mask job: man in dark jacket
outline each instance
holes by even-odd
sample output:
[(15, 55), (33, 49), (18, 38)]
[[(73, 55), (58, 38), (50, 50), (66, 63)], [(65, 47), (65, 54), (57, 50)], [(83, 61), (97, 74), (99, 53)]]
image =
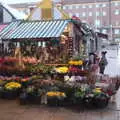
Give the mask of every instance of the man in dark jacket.
[(102, 55), (101, 59), (99, 63), (100, 71), (101, 74), (105, 74), (104, 73), (105, 68), (108, 63), (106, 58), (106, 54), (107, 52), (106, 51), (101, 53)]

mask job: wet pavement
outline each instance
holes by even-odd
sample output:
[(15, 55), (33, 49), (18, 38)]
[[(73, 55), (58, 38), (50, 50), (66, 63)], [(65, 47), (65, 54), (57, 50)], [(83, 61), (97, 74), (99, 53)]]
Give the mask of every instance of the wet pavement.
[[(7, 100), (0, 100), (0, 120), (120, 120), (120, 92), (119, 90), (116, 96), (116, 103), (112, 103), (110, 102), (107, 108), (103, 109), (84, 108), (84, 109), (79, 106), (77, 108), (54, 108), (46, 106), (39, 105), (29, 106), (31, 105), (23, 106), (19, 105), (19, 104), (18, 100), (9, 101)], [(107, 56), (109, 64), (108, 65), (106, 69), (105, 73), (110, 75), (111, 76), (120, 75), (120, 52), (116, 53), (118, 52), (114, 48), (112, 49), (107, 49), (108, 53)]]
[(79, 109), (65, 108), (54, 108), (46, 106), (38, 106), (40, 105), (32, 106), (23, 106), (19, 105), (18, 101), (17, 100), (15, 101), (0, 100), (0, 120), (120, 120), (120, 109), (116, 109), (116, 104), (114, 104), (110, 103), (108, 107), (104, 109), (92, 109), (88, 108), (82, 109), (79, 107)]

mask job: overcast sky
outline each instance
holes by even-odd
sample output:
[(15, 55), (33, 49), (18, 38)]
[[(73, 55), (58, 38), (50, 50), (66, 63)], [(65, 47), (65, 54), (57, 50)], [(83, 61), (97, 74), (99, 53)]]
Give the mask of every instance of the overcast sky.
[[(43, 1), (41, 0), (0, 0), (2, 3), (3, 1), (8, 4), (13, 3), (19, 3), (30, 2), (34, 2)], [(54, 1), (58, 1), (60, 0), (56, 0)]]

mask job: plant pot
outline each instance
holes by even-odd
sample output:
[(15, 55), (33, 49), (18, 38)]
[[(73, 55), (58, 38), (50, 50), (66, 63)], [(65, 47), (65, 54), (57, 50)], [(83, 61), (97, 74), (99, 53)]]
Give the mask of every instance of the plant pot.
[(21, 105), (30, 104), (41, 104), (41, 96), (37, 96), (29, 95), (25, 93), (23, 93), (22, 95), (21, 93), (19, 100), (20, 98), (20, 103)]
[(17, 91), (3, 91), (2, 93), (2, 97), (3, 99), (7, 99), (12, 100), (17, 98), (19, 94), (19, 92)]
[(62, 106), (64, 105), (64, 99), (59, 99), (56, 97), (48, 97), (47, 102), (49, 106), (55, 106), (53, 107)]
[(108, 97), (104, 95), (105, 96), (99, 97), (100, 96), (95, 96), (94, 101), (94, 105), (98, 108), (103, 108), (107, 107), (109, 100), (109, 98)]

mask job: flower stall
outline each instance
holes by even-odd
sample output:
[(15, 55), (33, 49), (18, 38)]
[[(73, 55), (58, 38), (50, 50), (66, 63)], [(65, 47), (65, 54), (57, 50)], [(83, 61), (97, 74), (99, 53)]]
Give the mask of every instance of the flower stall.
[[(3, 30), (0, 34), (2, 40), (6, 45), (6, 49), (2, 49), (8, 55), (0, 57), (0, 99), (18, 99), (21, 105), (28, 104), (47, 104), (51, 106), (64, 106), (85, 104), (86, 105), (93, 105), (97, 107), (106, 107), (111, 96), (115, 94), (114, 90), (110, 87), (113, 83), (109, 77), (96, 75), (97, 74), (91, 74), (91, 70), (88, 63), (87, 57), (85, 53), (85, 50), (81, 49), (81, 44), (83, 44), (82, 38), (84, 35), (80, 26), (81, 24), (73, 20), (50, 20), (46, 21), (18, 21), (14, 22), (7, 26), (7, 28)], [(15, 23), (16, 27), (11, 28)], [(116, 85), (117, 81), (113, 84)]]

